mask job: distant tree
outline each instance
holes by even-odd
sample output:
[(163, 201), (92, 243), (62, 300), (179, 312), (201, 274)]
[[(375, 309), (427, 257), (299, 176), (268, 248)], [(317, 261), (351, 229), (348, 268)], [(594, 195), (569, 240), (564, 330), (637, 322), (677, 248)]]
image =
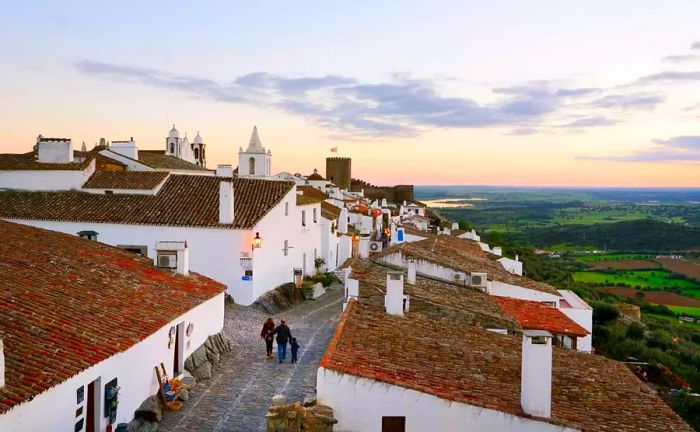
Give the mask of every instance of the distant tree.
[(459, 228), (460, 230), (469, 231), (473, 228), (473, 225), (466, 220), (462, 219), (458, 221)]
[(597, 301), (590, 304), (593, 308), (593, 319), (596, 324), (603, 324), (609, 321), (611, 321), (619, 317), (620, 313), (616, 306), (612, 304), (604, 302)]
[(626, 336), (631, 339), (636, 340), (640, 340), (644, 338), (645, 326), (639, 322), (634, 321), (628, 326)]
[(645, 297), (645, 293), (643, 291), (639, 290), (635, 293), (635, 297), (638, 299), (643, 300)]

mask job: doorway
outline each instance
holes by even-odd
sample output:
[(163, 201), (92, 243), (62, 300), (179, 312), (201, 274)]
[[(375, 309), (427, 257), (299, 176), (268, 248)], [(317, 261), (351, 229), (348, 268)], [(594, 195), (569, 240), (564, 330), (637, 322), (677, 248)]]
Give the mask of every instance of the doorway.
[(100, 378), (98, 378), (88, 385), (87, 396), (87, 406), (85, 418), (85, 432), (97, 432), (100, 428), (99, 420), (100, 422)]
[(382, 419), (382, 432), (405, 432), (405, 422), (406, 418), (403, 416), (383, 416)]
[(173, 378), (179, 375), (183, 372), (184, 364), (184, 321), (176, 326), (175, 343), (174, 349), (173, 368)]

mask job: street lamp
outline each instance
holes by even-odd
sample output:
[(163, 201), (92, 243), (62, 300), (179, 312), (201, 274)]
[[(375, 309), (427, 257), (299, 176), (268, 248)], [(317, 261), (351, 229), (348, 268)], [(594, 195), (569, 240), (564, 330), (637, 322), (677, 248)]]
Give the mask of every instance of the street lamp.
[(256, 235), (252, 242), (252, 249), (260, 248), (262, 245), (262, 239), (259, 234), (259, 232), (256, 232)]

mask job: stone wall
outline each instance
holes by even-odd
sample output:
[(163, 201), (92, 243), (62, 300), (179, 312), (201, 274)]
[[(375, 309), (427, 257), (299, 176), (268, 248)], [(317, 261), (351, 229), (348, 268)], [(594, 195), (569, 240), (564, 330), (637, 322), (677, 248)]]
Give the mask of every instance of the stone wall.
[(355, 192), (359, 192), (364, 190), (365, 197), (371, 200), (378, 200), (385, 199), (389, 202), (393, 203), (400, 204), (404, 201), (408, 203), (414, 202), (414, 185), (377, 186), (359, 179), (352, 179), (351, 190)]
[(210, 336), (205, 343), (192, 353), (185, 361), (184, 365), (186, 370), (194, 377), (199, 380), (211, 378), (212, 367), (219, 363), (222, 355), (232, 352), (231, 342), (227, 340), (222, 331), (215, 335)]
[(333, 416), (333, 410), (329, 407), (316, 404), (315, 399), (310, 402), (303, 405), (299, 402), (289, 405), (285, 404), (284, 396), (275, 396), (273, 399), (273, 405), (268, 411), (266, 416), (267, 432), (332, 432), (334, 425), (338, 422)]

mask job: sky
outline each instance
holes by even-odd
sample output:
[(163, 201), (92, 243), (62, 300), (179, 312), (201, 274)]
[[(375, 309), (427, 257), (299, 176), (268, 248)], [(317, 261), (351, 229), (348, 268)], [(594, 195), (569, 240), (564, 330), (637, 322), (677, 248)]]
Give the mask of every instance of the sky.
[(207, 164), (236, 163), (238, 149), (247, 145), (253, 126), (258, 127), (263, 145), (272, 150), (272, 170), (310, 174), (316, 167), (323, 174), (327, 155), (351, 156), (354, 176), (376, 184), (467, 184), (551, 186), (700, 187), (700, 1), (665, 2), (640, 0), (569, 2), (541, 0), (447, 1), (348, 1), (245, 2), (223, 1), (17, 2), (0, 0), (0, 153), (29, 152), (38, 134), (72, 138), (77, 147), (84, 141), (89, 148), (103, 136), (109, 141), (133, 138), (141, 149), (162, 149), (172, 124), (191, 138), (199, 131), (207, 144)]

